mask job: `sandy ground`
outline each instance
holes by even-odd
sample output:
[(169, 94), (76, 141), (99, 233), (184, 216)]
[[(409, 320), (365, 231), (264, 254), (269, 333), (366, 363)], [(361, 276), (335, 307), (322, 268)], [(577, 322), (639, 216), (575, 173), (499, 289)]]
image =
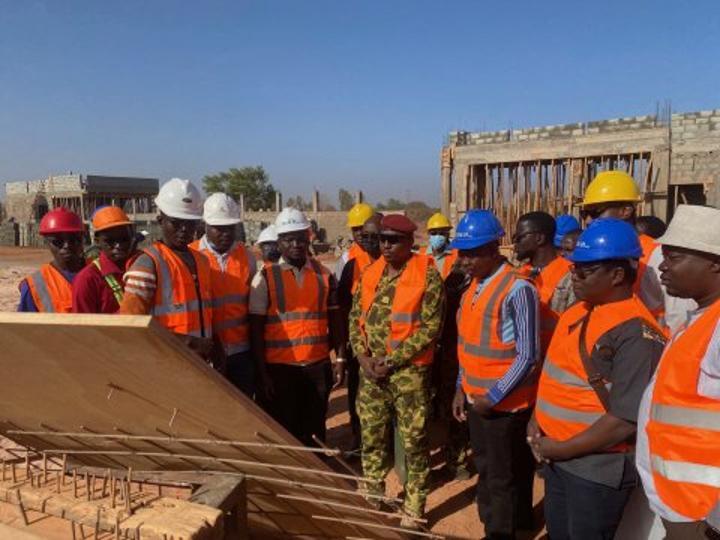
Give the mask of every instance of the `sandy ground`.
[[(440, 443), (433, 428), (431, 432), (432, 450), (432, 488), (427, 505), (427, 517), (432, 531), (450, 538), (475, 539), (483, 537), (483, 527), (479, 520), (474, 502), (474, 486), (477, 480), (476, 475), (466, 482), (451, 481), (443, 477)], [(0, 247), (0, 311), (15, 311), (19, 297), (18, 284), (23, 277), (37, 268), (49, 259), (47, 251), (39, 249)], [(56, 539), (72, 538), (70, 524), (60, 519), (34, 514), (30, 516), (30, 525), (26, 528), (14, 507), (0, 502), (0, 523), (23, 529), (42, 537)], [(349, 420), (347, 412), (346, 389), (335, 391), (331, 397), (328, 425), (328, 445), (347, 449), (350, 437)], [(541, 521), (542, 513), (540, 502), (542, 495), (542, 483), (536, 478), (536, 514), (539, 526), (535, 533), (523, 538), (541, 538), (543, 533)], [(388, 493), (396, 497), (402, 490), (393, 471), (388, 477)], [(360, 465), (357, 459), (349, 463), (360, 473)], [(0, 529), (0, 540), (5, 536)]]

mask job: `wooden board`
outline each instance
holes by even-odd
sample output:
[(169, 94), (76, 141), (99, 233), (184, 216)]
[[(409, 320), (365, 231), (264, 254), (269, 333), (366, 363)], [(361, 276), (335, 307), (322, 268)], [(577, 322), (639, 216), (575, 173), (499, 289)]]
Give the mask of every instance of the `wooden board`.
[[(248, 476), (248, 499), (250, 528), (255, 538), (299, 536), (311, 538), (402, 538), (401, 534), (383, 527), (398, 527), (397, 519), (371, 512), (363, 498), (354, 493), (358, 483), (329, 468), (316, 454), (299, 450), (300, 443), (227, 381), (148, 316), (0, 313), (0, 366), (5, 381), (0, 396), (0, 432), (20, 444), (60, 459), (62, 451), (82, 465), (115, 468), (131, 468), (135, 471), (220, 471)], [(288, 445), (295, 448), (258, 446), (258, 442)], [(237, 441), (255, 446), (221, 444), (217, 441)], [(196, 440), (182, 442), (176, 438)]]

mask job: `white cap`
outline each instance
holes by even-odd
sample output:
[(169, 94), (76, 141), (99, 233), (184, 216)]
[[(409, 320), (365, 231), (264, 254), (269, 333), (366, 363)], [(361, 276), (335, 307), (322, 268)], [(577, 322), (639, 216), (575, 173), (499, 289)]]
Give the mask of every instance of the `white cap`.
[(213, 226), (235, 225), (241, 222), (239, 207), (232, 197), (224, 193), (212, 193), (206, 200), (204, 204), (203, 221), (207, 224)]
[(188, 180), (173, 178), (161, 186), (158, 194), (155, 199), (155, 203), (158, 208), (163, 214), (173, 218), (188, 220), (202, 220), (202, 197), (197, 187)]
[(659, 244), (690, 249), (711, 254), (720, 255), (720, 210), (710, 207), (695, 205), (679, 205), (676, 209), (673, 217), (664, 235), (658, 239)]
[(265, 242), (277, 242), (278, 238), (275, 225), (272, 224), (262, 230), (259, 235), (257, 241), (257, 245)]
[(294, 208), (289, 207), (282, 210), (278, 215), (275, 222), (276, 234), (281, 234), (299, 231), (308, 230), (311, 228), (311, 224), (303, 212)]

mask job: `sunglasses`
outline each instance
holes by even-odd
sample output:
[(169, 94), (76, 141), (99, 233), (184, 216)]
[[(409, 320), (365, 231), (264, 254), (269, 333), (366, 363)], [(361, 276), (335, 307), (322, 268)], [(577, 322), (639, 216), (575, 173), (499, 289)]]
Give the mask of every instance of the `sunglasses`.
[(593, 219), (597, 219), (610, 208), (613, 206), (604, 206), (602, 207), (589, 209), (580, 211), (581, 218), (585, 219), (589, 217)]
[(572, 273), (580, 279), (583, 280), (590, 276), (605, 265), (601, 263), (600, 264), (584, 265), (573, 264), (570, 268)]
[(129, 243), (133, 240), (134, 236), (125, 234), (127, 235), (120, 235), (111, 237), (102, 235), (97, 238), (103, 243), (109, 246), (121, 245)]
[(82, 238), (78, 235), (72, 235), (70, 236), (58, 236), (48, 237), (48, 242), (52, 245), (57, 248), (62, 248), (65, 244), (70, 245), (77, 245), (82, 243)]
[(194, 229), (198, 226), (198, 221), (192, 220), (186, 220), (177, 218), (165, 217), (166, 220), (170, 223), (173, 228), (178, 229), (185, 228), (190, 229)]

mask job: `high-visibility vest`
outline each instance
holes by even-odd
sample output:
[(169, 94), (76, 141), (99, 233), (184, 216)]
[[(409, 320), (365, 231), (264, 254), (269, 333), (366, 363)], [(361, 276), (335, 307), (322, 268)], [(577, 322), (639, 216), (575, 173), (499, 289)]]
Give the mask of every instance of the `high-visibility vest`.
[[(409, 338), (422, 326), (421, 311), (428, 269), (431, 264), (430, 258), (423, 255), (413, 254), (398, 278), (391, 309), (390, 332), (386, 350), (388, 354), (399, 347), (403, 341)], [(367, 336), (365, 332), (365, 319), (375, 299), (377, 288), (387, 266), (385, 259), (381, 257), (368, 267), (363, 274), (360, 286), (361, 290), (361, 309), (360, 328), (367, 341)], [(434, 343), (432, 343), (411, 360), (414, 365), (420, 366), (429, 365), (433, 361)]]
[(264, 334), (266, 350), (266, 363), (301, 365), (313, 363), (329, 357), (329, 328), (327, 307), (330, 283), (330, 272), (316, 261), (309, 259), (312, 272), (304, 272), (302, 284), (298, 283), (291, 268), (285, 268), (279, 263), (265, 265), (263, 271), (268, 285), (269, 301)]
[(563, 257), (557, 257), (543, 268), (537, 276), (532, 280), (535, 284), (537, 289), (539, 298), (540, 334), (541, 348), (543, 355), (549, 346), (551, 339), (561, 313), (554, 311), (551, 307), (551, 302), (559, 283), (570, 272), (571, 262)]
[(113, 274), (107, 274), (103, 275), (100, 257), (93, 259), (91, 263), (98, 271), (108, 287), (112, 292), (116, 302), (121, 305), (124, 295), (124, 291), (123, 286)]
[[(609, 331), (630, 320), (639, 319), (662, 335), (662, 331), (650, 312), (637, 297), (598, 306), (591, 310), (587, 303), (582, 302), (574, 305), (561, 315), (545, 359), (539, 385), (535, 413), (538, 424), (545, 434), (556, 440), (565, 441), (586, 430), (607, 412), (596, 392), (588, 381), (589, 376), (584, 367), (580, 350), (580, 336), (584, 319), (588, 317), (584, 346), (587, 353), (592, 354), (599, 339)], [(630, 447), (625, 443), (620, 443), (606, 450), (606, 452), (624, 452)]]
[[(463, 295), (458, 313), (458, 353), (463, 389), (466, 395), (485, 395), (506, 373), (517, 357), (515, 340), (506, 343), (501, 340), (502, 316), (502, 306), (514, 283), (519, 277), (512, 266), (505, 263), (494, 277), (488, 282), (473, 303), (473, 297), (479, 283), (475, 278)], [(534, 403), (537, 379), (531, 375), (493, 408), (498, 411), (513, 412), (526, 409)]]
[(171, 249), (161, 242), (156, 242), (143, 250), (153, 261), (156, 271), (156, 287), (153, 306), (151, 312), (158, 322), (172, 332), (196, 337), (212, 337), (212, 297), (210, 264), (204, 255), (193, 249), (188, 249), (195, 261), (196, 275), (192, 274), (184, 261)]
[(200, 249), (200, 241), (195, 241), (190, 247), (199, 251), (205, 255), (209, 262), (211, 268), (213, 297), (212, 304), (212, 316), (213, 334), (217, 336), (223, 345), (227, 355), (232, 355), (250, 350), (248, 311), (250, 270), (247, 249), (244, 245), (237, 243), (228, 254), (226, 268), (222, 269), (215, 255), (210, 249)]
[(25, 280), (28, 285), (30, 293), (39, 312), (58, 313), (72, 313), (72, 285), (62, 273), (51, 264), (44, 264), (39, 270), (28, 276)]
[[(642, 248), (643, 254), (639, 260), (636, 280), (633, 289), (634, 294), (642, 299), (641, 289), (644, 276), (648, 269), (649, 260), (655, 250), (659, 245), (656, 240), (648, 235), (640, 234), (638, 237)], [(665, 325), (664, 318), (665, 314), (664, 303), (662, 303), (658, 306), (648, 306), (651, 312), (658, 322), (664, 327)]]
[(701, 364), (720, 317), (720, 301), (716, 301), (675, 340), (665, 351), (659, 365), (652, 397), (650, 415), (646, 429), (649, 443), (650, 461), (655, 489), (662, 502), (677, 513), (693, 521), (705, 519), (718, 502), (720, 490), (720, 400), (704, 397), (698, 394), (697, 388)]
[(362, 249), (358, 249), (353, 252), (352, 248), (357, 244), (353, 244), (349, 253), (349, 257), (348, 262), (354, 259), (351, 292), (354, 295), (360, 282), (362, 272), (374, 261), (367, 252)]
[[(446, 279), (451, 272), (455, 264), (459, 257), (459, 251), (456, 249), (451, 249), (446, 254), (442, 260), (442, 266), (437, 268), (440, 273), (442, 278)], [(432, 253), (432, 249), (428, 246), (420, 250), (420, 254), (426, 254), (434, 260)], [(436, 267), (438, 266), (435, 260)]]

